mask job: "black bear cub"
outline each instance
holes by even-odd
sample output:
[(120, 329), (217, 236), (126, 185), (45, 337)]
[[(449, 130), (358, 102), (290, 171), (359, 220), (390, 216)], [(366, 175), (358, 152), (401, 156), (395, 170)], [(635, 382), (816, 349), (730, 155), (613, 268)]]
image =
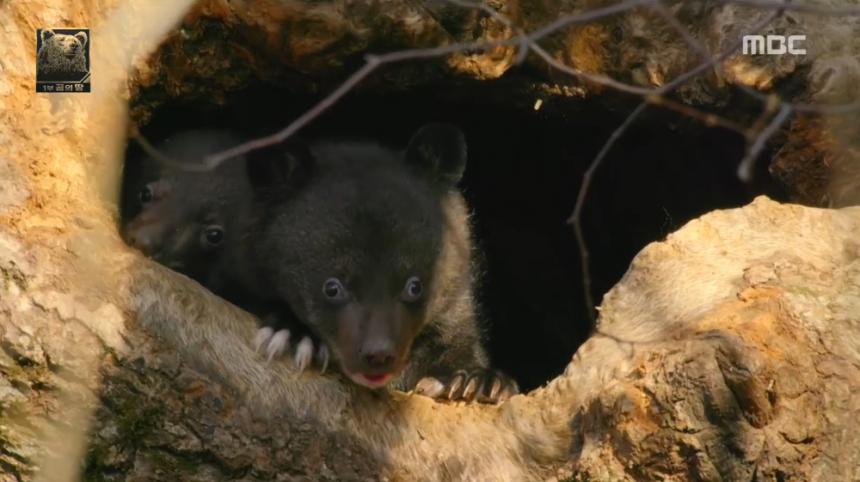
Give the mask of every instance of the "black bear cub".
[[(155, 146), (159, 153), (172, 161), (190, 167), (186, 170), (174, 165), (162, 165), (158, 160), (143, 156), (129, 159), (126, 167), (133, 167), (130, 178), (135, 181), (125, 185), (122, 234), (126, 242), (154, 260), (194, 279), (218, 295), (265, 320), (272, 319), (286, 320), (292, 318), (289, 307), (281, 303), (264, 301), (260, 294), (266, 290), (260, 287), (247, 252), (248, 243), (242, 241), (260, 219), (256, 212), (258, 207), (248, 176), (245, 158), (232, 159), (207, 172), (196, 169), (206, 156), (234, 146), (244, 140), (234, 131), (215, 129), (182, 131)], [(312, 363), (315, 349), (307, 332), (298, 324), (292, 332), (296, 341), (295, 362), (302, 370)], [(326, 346), (319, 346), (315, 353), (324, 366), (329, 361)], [(278, 350), (272, 344), (268, 353), (269, 359), (284, 352), (285, 346)]]
[(401, 389), (414, 389), (431, 397), (499, 402), (518, 392), (515, 381), (489, 368), (476, 313), (473, 289), (472, 247), (465, 203), (456, 186), (465, 169), (466, 147), (462, 132), (447, 124), (429, 124), (415, 133), (404, 152), (369, 143), (317, 143), (304, 150), (286, 148), (257, 152), (248, 162), (250, 178), (261, 207), (244, 249), (258, 276), (258, 292), (267, 300), (289, 308), (286, 317), (261, 330), (257, 341), (272, 353), (287, 348), (292, 329), (309, 329), (318, 346), (326, 346), (344, 374), (357, 384), (376, 389), (391, 383)]
[[(237, 159), (221, 165), (211, 172), (190, 172), (169, 166), (160, 166), (155, 160), (144, 157), (135, 159), (143, 181), (142, 185), (135, 185), (127, 196), (125, 209), (129, 214), (122, 233), (126, 242), (160, 263), (189, 276), (213, 289), (212, 283), (219, 283), (224, 274), (218, 271), (225, 247), (236, 243), (240, 232), (246, 228), (244, 219), (254, 196), (246, 175), (244, 160)], [(242, 139), (228, 130), (193, 130), (180, 133), (155, 146), (162, 154), (175, 161), (193, 165), (201, 161), (205, 156), (236, 145)]]
[[(158, 261), (198, 280), (209, 289), (261, 318), (263, 325), (254, 342), (271, 358), (291, 350), (295, 363), (302, 371), (316, 359), (324, 371), (331, 358), (346, 376), (359, 385), (377, 389), (390, 384), (437, 398), (499, 402), (518, 392), (516, 382), (489, 367), (474, 303), (472, 251), (466, 206), (456, 187), (466, 164), (466, 147), (462, 132), (450, 125), (430, 124), (417, 131), (404, 152), (365, 142), (318, 142), (305, 147), (295, 145), (274, 147), (250, 153), (247, 159), (230, 159), (212, 172), (196, 173), (161, 167), (139, 193), (139, 211), (123, 229), (127, 241)], [(189, 163), (240, 142), (235, 135), (222, 131), (193, 131), (180, 134), (158, 147), (168, 158)]]

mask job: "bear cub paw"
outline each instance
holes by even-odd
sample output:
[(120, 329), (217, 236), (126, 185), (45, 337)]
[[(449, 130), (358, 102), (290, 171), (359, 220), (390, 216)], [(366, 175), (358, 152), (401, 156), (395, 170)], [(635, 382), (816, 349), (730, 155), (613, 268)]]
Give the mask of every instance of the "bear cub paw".
[[(264, 354), (269, 362), (280, 357), (292, 349), (293, 353), (293, 363), (298, 369), (300, 373), (307, 369), (315, 360), (320, 368), (321, 373), (325, 372), (329, 363), (330, 355), (328, 348), (324, 343), (317, 341), (310, 335), (304, 333), (300, 330), (292, 330), (285, 328), (276, 329), (270, 326), (263, 326), (258, 330), (254, 341), (255, 351)], [(296, 342), (291, 348), (291, 341)]]
[(416, 385), (415, 392), (438, 400), (443, 400), (476, 402), (495, 404), (503, 402), (520, 391), (515, 380), (496, 370), (483, 368), (468, 371), (464, 370), (458, 370), (448, 377), (434, 377), (430, 376), (422, 378)]

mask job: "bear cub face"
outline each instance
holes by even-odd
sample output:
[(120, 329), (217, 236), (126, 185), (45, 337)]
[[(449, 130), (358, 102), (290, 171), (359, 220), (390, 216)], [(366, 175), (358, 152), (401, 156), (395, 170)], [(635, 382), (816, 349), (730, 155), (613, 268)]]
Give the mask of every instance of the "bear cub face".
[(446, 221), (443, 202), (459, 180), (465, 167), (466, 149), (462, 133), (451, 125), (431, 124), (416, 132), (404, 153), (365, 143), (332, 143), (313, 146), (309, 151), (259, 155), (248, 162), (250, 179), (265, 206), (267, 219), (250, 239), (260, 271), (276, 297), (286, 301), (298, 317), (328, 346), (343, 372), (357, 384), (376, 389), (388, 384), (406, 365), (412, 343), (427, 322), (427, 307), (432, 301)]
[[(138, 213), (124, 226), (123, 236), (127, 243), (162, 264), (201, 281), (206, 279), (230, 239), (240, 236), (240, 212), (244, 204), (252, 198), (251, 188), (245, 176), (243, 160), (223, 164), (213, 171), (201, 173), (185, 171), (164, 166), (160, 168), (155, 180), (141, 187), (137, 193)], [(199, 130), (180, 133), (155, 147), (170, 159), (191, 164), (199, 161), (205, 156), (239, 143), (239, 137), (227, 131), (211, 130)]]

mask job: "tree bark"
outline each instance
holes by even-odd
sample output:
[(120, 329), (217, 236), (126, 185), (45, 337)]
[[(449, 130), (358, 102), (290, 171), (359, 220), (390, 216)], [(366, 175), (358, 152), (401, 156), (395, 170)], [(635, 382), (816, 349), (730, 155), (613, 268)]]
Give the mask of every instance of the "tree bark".
[[(312, 95), (331, 91), (347, 76), (362, 66), (366, 54), (513, 38), (517, 31), (477, 10), (438, 0), (416, 3), (404, 0), (380, 2), (310, 2), (299, 0), (266, 0), (253, 6), (224, 0), (199, 1), (180, 27), (171, 33), (149, 62), (134, 72), (132, 118), (145, 124), (154, 109), (172, 99), (224, 102), (228, 94), (255, 80)], [(854, 33), (857, 16), (826, 14), (827, 10), (846, 6), (839, 0), (816, 1), (819, 13), (789, 11), (755, 30), (775, 9), (703, 2), (667, 2), (667, 10), (698, 45), (693, 46), (656, 11), (642, 6), (588, 23), (573, 23), (542, 38), (540, 44), (552, 59), (586, 74), (619, 81), (633, 88), (659, 88), (701, 65), (703, 52), (713, 58), (734, 51), (700, 75), (674, 89), (679, 99), (692, 106), (717, 113), (728, 105), (747, 106), (749, 101), (734, 88), (770, 89), (778, 85), (792, 97), (780, 100), (839, 108), (856, 103), (855, 86), (860, 80), (860, 63), (856, 60), (860, 39)], [(524, 68), (517, 68), (519, 46), (514, 43), (481, 51), (469, 50), (442, 57), (387, 64), (357, 86), (358, 90), (393, 91), (433, 85), (440, 96), (463, 97), (478, 95), (497, 102), (532, 106), (536, 99), (592, 97), (613, 92), (601, 83), (584, 80), (551, 67), (535, 53), (525, 57)], [(823, 110), (797, 115), (785, 129), (770, 169), (796, 202), (817, 206), (846, 206), (860, 202), (860, 163), (853, 162), (860, 147), (860, 123), (855, 122), (857, 109), (841, 113)], [(525, 32), (534, 32), (565, 15), (576, 15), (609, 5), (601, 0), (564, 0), (545, 2), (494, 0), (487, 3)], [(743, 34), (805, 35), (805, 55), (743, 55), (737, 44)], [(750, 126), (771, 120), (773, 106), (762, 105), (763, 114), (748, 107), (742, 123)], [(602, 95), (607, 107), (613, 107), (618, 96)], [(745, 134), (754, 137), (760, 133), (753, 129)]]
[[(497, 406), (446, 404), (403, 393), (374, 394), (355, 387), (334, 375), (296, 374), (287, 361), (267, 364), (250, 349), (255, 320), (188, 279), (139, 256), (118, 238), (116, 201), (127, 113), (122, 95), (130, 65), (136, 65), (139, 86), (148, 75), (166, 86), (172, 74), (183, 80), (198, 67), (169, 66), (162, 57), (149, 66), (143, 62), (192, 2), (83, 2), (62, 18), (94, 29), (94, 92), (90, 95), (33, 95), (33, 26), (53, 26), (61, 7), (12, 1), (0, 14), (7, 35), (0, 79), (0, 314), (0, 470), (5, 480), (70, 480), (82, 473), (87, 480), (535, 480), (741, 479), (850, 480), (860, 478), (860, 441), (852, 429), (860, 408), (860, 253), (860, 208), (826, 210), (778, 204), (763, 198), (744, 208), (710, 213), (639, 253), (622, 281), (603, 300), (597, 333), (576, 353), (564, 374), (541, 388)], [(329, 2), (303, 11), (304, 2), (265, 2), (276, 14), (241, 13), (237, 3), (211, 1), (200, 4), (188, 21), (197, 26), (206, 15), (221, 18), (226, 25), (255, 25), (264, 38), (284, 38), (271, 30), (294, 16), (330, 19), (321, 13), (345, 2)], [(310, 72), (328, 72), (347, 44), (359, 52), (370, 45), (296, 36), (279, 45)], [(404, 46), (432, 45), (453, 20), (441, 20), (432, 28), (405, 19), (408, 2), (393, 2), (386, 21), (424, 33), (408, 37), (389, 34)], [(498, 53), (461, 57), (476, 78), (508, 69), (514, 60)], [(465, 15), (459, 36), (488, 37), (497, 26)], [(378, 9), (359, 15), (349, 9), (347, 31), (369, 32)], [(511, 1), (505, 9), (530, 26), (546, 18)], [(665, 69), (680, 69), (669, 53), (644, 67), (649, 78)], [(615, 22), (636, 22), (634, 13)], [(595, 70), (613, 73), (608, 62)]]

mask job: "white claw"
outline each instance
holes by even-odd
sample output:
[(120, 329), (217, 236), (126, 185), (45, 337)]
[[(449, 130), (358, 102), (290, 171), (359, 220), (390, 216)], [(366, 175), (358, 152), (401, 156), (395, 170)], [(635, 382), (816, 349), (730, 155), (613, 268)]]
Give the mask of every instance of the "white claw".
[(308, 337), (304, 337), (297, 345), (295, 353), (294, 362), (300, 373), (304, 371), (311, 362), (313, 354), (313, 341)]
[(254, 339), (254, 344), (255, 352), (260, 353), (261, 349), (271, 338), (275, 331), (270, 327), (266, 326), (267, 327), (260, 328), (257, 332)]
[(330, 356), (328, 348), (326, 344), (321, 344), (317, 353), (317, 357), (321, 362), (322, 366), (320, 374), (324, 374), (327, 368), (329, 362)]
[(432, 398), (436, 398), (442, 395), (445, 390), (445, 385), (437, 379), (433, 377), (424, 377), (416, 384), (415, 391), (417, 393)]
[(285, 329), (275, 332), (269, 341), (267, 349), (267, 361), (271, 362), (272, 359), (283, 354), (289, 347), (290, 331)]

